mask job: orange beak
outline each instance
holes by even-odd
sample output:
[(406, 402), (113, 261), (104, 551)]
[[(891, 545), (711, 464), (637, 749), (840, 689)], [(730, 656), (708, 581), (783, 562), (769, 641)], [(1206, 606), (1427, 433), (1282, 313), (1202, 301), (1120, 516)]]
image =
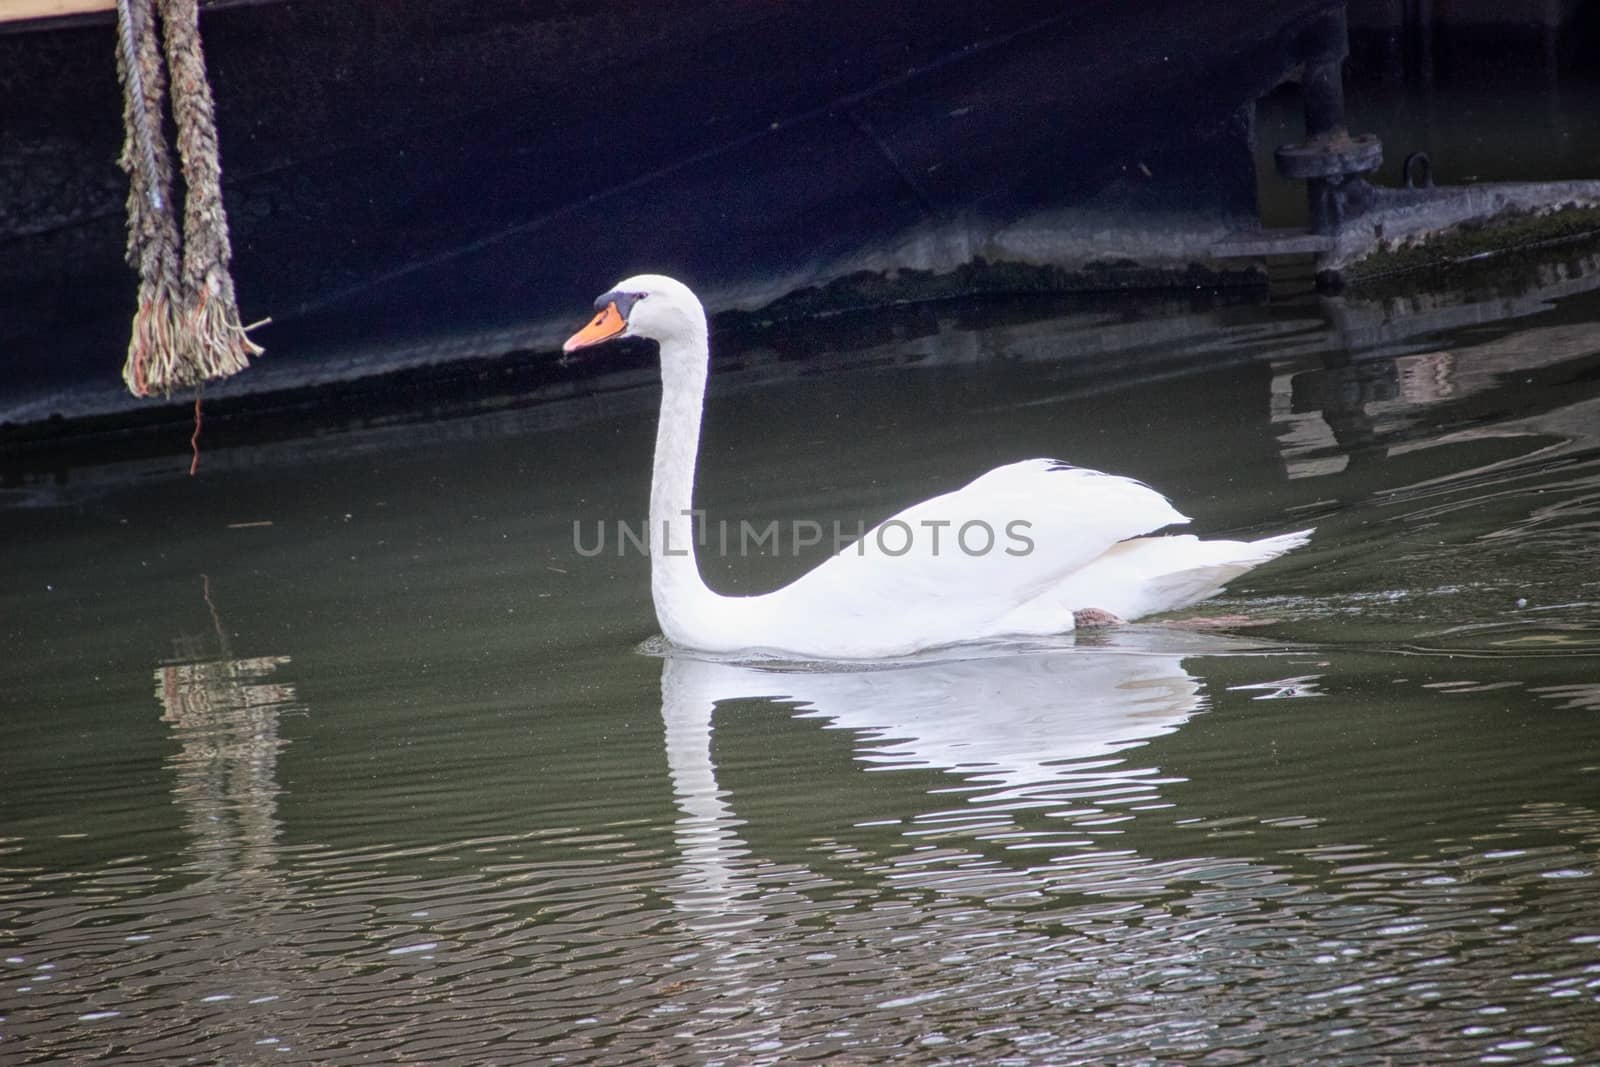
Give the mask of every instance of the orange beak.
[(628, 325), (619, 312), (614, 301), (606, 305), (591, 322), (571, 336), (563, 345), (563, 352), (570, 353), (620, 335)]

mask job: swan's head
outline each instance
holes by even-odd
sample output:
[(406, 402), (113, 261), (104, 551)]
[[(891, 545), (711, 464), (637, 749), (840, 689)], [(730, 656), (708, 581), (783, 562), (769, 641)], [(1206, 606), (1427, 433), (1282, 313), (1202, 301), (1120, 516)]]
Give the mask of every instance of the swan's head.
[(568, 353), (616, 338), (639, 336), (665, 343), (700, 340), (706, 337), (706, 321), (703, 307), (690, 289), (681, 282), (666, 276), (645, 274), (628, 278), (597, 298), (594, 304), (597, 313), (593, 319), (564, 343), (563, 350)]

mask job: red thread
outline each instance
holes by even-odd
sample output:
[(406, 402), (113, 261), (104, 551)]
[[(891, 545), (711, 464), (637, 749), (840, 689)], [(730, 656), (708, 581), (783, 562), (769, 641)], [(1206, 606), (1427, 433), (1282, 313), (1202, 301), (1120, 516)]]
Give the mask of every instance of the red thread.
[(202, 416), (201, 409), (201, 393), (197, 388), (194, 407), (194, 427), (191, 439), (191, 445), (193, 456), (189, 473), (192, 478), (196, 474), (199, 458), (199, 451), (198, 442), (201, 429)]

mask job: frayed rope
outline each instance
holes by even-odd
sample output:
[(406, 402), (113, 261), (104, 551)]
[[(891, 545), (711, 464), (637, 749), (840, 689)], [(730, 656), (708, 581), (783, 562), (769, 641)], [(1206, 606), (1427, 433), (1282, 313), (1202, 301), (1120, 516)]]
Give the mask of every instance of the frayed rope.
[[(160, 395), (238, 373), (263, 352), (241, 324), (229, 268), (231, 250), (220, 188), (220, 167), (212, 99), (200, 47), (197, 0), (118, 0), (118, 67), (124, 91), (125, 144), (119, 163), (130, 177), (128, 262), (140, 272), (140, 291), (122, 378), (135, 396)], [(181, 238), (173, 210), (174, 167), (163, 129), (167, 70), (171, 70), (171, 97), (185, 195)], [(165, 68), (158, 39), (158, 14), (165, 43)]]

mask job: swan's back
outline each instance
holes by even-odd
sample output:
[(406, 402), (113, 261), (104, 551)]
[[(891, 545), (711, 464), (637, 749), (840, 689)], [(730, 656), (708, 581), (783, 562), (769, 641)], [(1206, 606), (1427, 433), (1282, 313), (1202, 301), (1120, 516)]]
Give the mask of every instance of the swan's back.
[[(1034, 601), (1122, 541), (1186, 520), (1162, 495), (1140, 482), (1040, 458), (997, 467), (960, 489), (911, 506), (872, 528), (859, 540), (785, 588), (751, 600), (761, 602), (761, 627), (793, 642), (787, 650), (846, 656), (890, 656), (926, 647), (1000, 635), (1003, 620), (1021, 605)], [(1060, 632), (1072, 629), (1071, 611), (1035, 632)]]

